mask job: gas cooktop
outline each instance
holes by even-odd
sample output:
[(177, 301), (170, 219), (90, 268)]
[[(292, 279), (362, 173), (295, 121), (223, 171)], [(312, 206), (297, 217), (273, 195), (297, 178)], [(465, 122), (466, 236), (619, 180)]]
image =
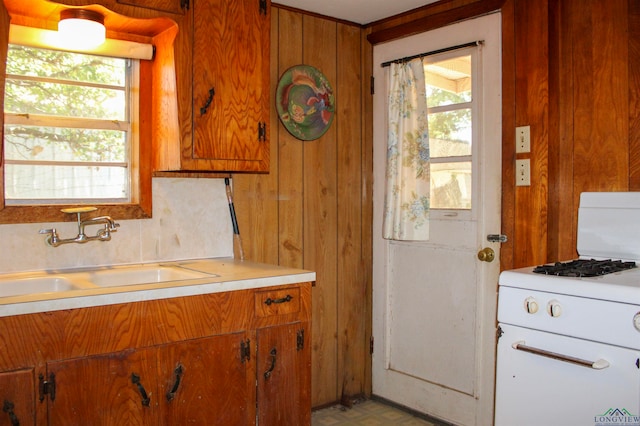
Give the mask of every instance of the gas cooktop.
[(549, 264), (537, 266), (533, 269), (533, 273), (570, 277), (594, 277), (618, 272), (634, 268), (636, 268), (636, 263), (631, 261), (612, 260), (578, 259), (566, 262), (557, 262), (553, 264)]

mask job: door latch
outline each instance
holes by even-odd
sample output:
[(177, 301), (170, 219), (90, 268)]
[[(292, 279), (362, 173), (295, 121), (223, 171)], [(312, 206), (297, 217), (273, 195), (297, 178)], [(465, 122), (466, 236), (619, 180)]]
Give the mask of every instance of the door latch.
[(493, 242), (504, 243), (508, 240), (506, 235), (502, 234), (488, 234), (487, 237), (487, 241), (489, 242)]

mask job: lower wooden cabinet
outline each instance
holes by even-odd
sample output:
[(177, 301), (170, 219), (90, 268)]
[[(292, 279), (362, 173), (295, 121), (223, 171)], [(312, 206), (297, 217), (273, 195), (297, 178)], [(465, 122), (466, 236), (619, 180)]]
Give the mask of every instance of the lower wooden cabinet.
[(161, 423), (167, 425), (190, 424), (250, 425), (254, 424), (255, 411), (248, 408), (255, 403), (254, 392), (252, 388), (255, 379), (252, 377), (253, 369), (249, 367), (249, 360), (242, 359), (243, 348), (247, 341), (245, 333), (236, 333), (191, 341), (178, 345), (167, 345), (161, 349), (158, 398), (162, 410)]
[(247, 365), (239, 359), (244, 333), (236, 333), (155, 347), (47, 363), (47, 377), (54, 377), (57, 389), (54, 397), (49, 403), (49, 425), (114, 425), (161, 424), (171, 425), (196, 424), (252, 425), (247, 408), (252, 401), (251, 394), (247, 392)]
[[(225, 425), (310, 425), (310, 311), (310, 282), (270, 289), (240, 291), (136, 303), (0, 318), (0, 372), (0, 396), (6, 405), (0, 416), (0, 425)], [(10, 347), (5, 343), (22, 336), (21, 344)], [(33, 365), (27, 368), (16, 366)]]
[[(257, 331), (257, 341), (258, 353), (257, 357), (258, 411), (258, 425), (310, 425), (310, 409), (305, 409), (311, 405), (310, 394), (310, 344), (306, 341), (309, 328), (307, 323), (296, 323), (286, 325), (263, 328)], [(300, 392), (291, 392), (290, 389), (300, 389)]]
[(0, 414), (0, 426), (32, 425), (35, 424), (35, 368), (24, 368), (13, 371), (7, 371), (0, 374), (0, 403), (2, 403), (2, 411)]
[[(47, 399), (49, 424), (54, 425), (130, 425), (157, 424), (149, 399), (153, 397), (155, 406), (158, 393), (155, 349), (135, 349), (117, 353), (48, 362), (46, 366), (46, 373), (42, 379), (49, 388), (43, 397)], [(138, 379), (138, 385), (132, 384), (134, 374)], [(144, 392), (145, 402), (141, 402), (141, 392)]]

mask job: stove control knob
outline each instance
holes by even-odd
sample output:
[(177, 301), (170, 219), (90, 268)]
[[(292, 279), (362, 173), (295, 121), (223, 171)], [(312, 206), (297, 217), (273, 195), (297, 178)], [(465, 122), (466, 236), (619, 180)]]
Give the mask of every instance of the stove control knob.
[(556, 300), (555, 299), (548, 302), (547, 307), (547, 311), (550, 316), (556, 318), (554, 317), (559, 317), (562, 313), (562, 308), (560, 304), (561, 303)]
[(640, 332), (640, 312), (639, 312), (637, 313), (636, 313), (633, 319), (634, 325), (635, 329)]
[(538, 311), (539, 307), (537, 301), (532, 297), (527, 297), (524, 302), (525, 310), (530, 314), (534, 314)]

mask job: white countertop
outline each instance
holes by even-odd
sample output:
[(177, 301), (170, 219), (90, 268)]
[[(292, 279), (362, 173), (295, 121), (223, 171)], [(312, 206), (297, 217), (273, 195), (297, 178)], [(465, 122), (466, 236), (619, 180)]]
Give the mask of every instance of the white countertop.
[[(159, 263), (161, 265), (175, 265), (192, 270), (216, 275), (201, 278), (148, 284), (127, 285), (114, 287), (95, 287), (55, 292), (4, 297), (0, 297), (0, 317), (6, 316), (125, 303), (198, 295), (238, 290), (242, 290), (316, 281), (316, 272), (273, 265), (236, 260), (232, 258), (213, 258)], [(2, 278), (8, 278), (19, 275), (23, 277), (29, 273), (0, 275), (0, 286)], [(34, 272), (33, 275), (51, 275), (53, 272)], [(55, 271), (56, 274), (74, 271)]]

